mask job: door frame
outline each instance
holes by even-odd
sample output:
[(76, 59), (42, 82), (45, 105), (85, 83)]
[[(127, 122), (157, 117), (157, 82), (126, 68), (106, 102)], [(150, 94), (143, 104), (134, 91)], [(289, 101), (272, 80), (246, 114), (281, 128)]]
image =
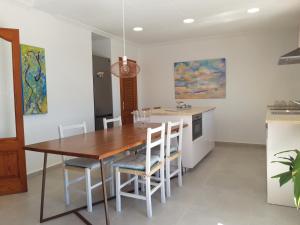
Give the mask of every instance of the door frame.
[(17, 29), (0, 28), (0, 37), (7, 41), (11, 43), (12, 47), (13, 83), (14, 92), (15, 112), (16, 137), (10, 138), (0, 138), (0, 148), (10, 150), (16, 150), (17, 154), (18, 177), (7, 178), (4, 184), (0, 183), (0, 195), (9, 194), (27, 191), (27, 179), (26, 170), (24, 142), (24, 135), (23, 114), (22, 91), (21, 67), (20, 58), (20, 53), (19, 30)]

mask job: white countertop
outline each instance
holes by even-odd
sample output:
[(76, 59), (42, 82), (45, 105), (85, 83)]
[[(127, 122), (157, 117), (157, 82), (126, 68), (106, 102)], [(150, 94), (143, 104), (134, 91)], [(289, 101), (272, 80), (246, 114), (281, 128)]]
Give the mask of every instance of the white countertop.
[(289, 123), (300, 124), (300, 114), (296, 115), (286, 114), (285, 115), (273, 114), (272, 115), (271, 110), (268, 110), (267, 112), (266, 119), (266, 123), (280, 122), (285, 123)]
[(152, 109), (151, 111), (151, 115), (175, 115), (173, 116), (180, 115), (187, 115), (185, 116), (192, 115), (202, 113), (215, 109), (215, 107), (211, 107), (207, 106), (208, 107), (193, 107), (189, 109), (178, 109), (174, 107), (175, 108), (168, 108)]

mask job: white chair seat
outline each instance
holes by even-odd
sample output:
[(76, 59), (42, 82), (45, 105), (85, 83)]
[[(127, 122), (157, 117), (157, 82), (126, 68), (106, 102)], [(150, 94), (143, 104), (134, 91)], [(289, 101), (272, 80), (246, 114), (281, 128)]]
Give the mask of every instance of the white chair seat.
[(98, 167), (100, 166), (100, 162), (99, 161), (95, 159), (83, 158), (73, 158), (75, 159), (70, 159), (65, 161), (65, 165), (68, 166), (76, 167), (85, 168), (93, 169)]
[[(159, 146), (156, 146), (156, 148), (155, 146), (151, 152), (151, 154), (155, 155), (160, 156), (160, 150)], [(177, 146), (171, 146), (170, 149), (170, 155), (172, 155), (172, 154), (177, 152), (178, 148)], [(145, 156), (146, 152), (146, 149), (144, 149), (140, 151), (140, 154), (144, 154)], [(165, 147), (166, 149), (166, 146)]]
[[(125, 157), (122, 159), (113, 163), (113, 166), (116, 167), (134, 170), (145, 171), (146, 159), (146, 155), (142, 154), (136, 154), (138, 155), (134, 155)], [(158, 161), (159, 163), (160, 157), (157, 155), (151, 155), (150, 163), (151, 167), (155, 165)]]
[[(83, 158), (75, 158), (67, 160), (65, 162), (66, 167), (67, 166), (78, 167), (83, 168), (87, 168), (92, 169), (100, 167), (100, 161), (95, 159)], [(104, 160), (104, 164), (105, 164), (114, 160), (114, 157), (112, 157)]]
[(144, 144), (140, 145), (136, 147), (131, 148), (130, 151), (135, 151), (139, 153), (146, 152), (146, 146), (147, 145)]

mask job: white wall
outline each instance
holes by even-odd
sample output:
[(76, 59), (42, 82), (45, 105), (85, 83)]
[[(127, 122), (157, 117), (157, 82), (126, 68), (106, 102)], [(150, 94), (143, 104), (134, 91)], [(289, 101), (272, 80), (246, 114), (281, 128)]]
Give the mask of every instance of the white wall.
[(263, 144), (265, 143), (265, 120), (266, 106), (273, 103), (275, 100), (286, 99), (300, 98), (300, 65), (296, 65), (278, 66), (277, 63), (280, 56), (297, 47), (297, 30), (280, 31), (271, 33), (238, 35), (177, 42), (173, 43), (150, 46), (141, 49), (141, 58), (143, 73), (141, 77), (141, 84), (138, 88), (143, 90), (141, 98), (141, 105), (146, 106), (175, 106), (175, 97), (173, 71), (173, 62), (193, 60), (225, 57), (227, 62), (227, 93), (225, 99), (190, 100), (184, 101), (195, 106), (206, 105), (217, 106), (215, 116), (217, 128), (216, 135), (218, 141)]
[(111, 56), (111, 40), (108, 38), (96, 39), (98, 38), (93, 38), (92, 43), (92, 51), (93, 55), (99, 56), (101, 57), (110, 58)]
[[(113, 116), (117, 116), (121, 115), (120, 102), (120, 83), (119, 78), (113, 76), (112, 79), (113, 104)], [(123, 45), (122, 41), (114, 38), (112, 38), (111, 41), (111, 63), (113, 63), (118, 62), (119, 58), (123, 56)], [(126, 54), (128, 58), (129, 59), (136, 60), (138, 64), (140, 61), (139, 50), (139, 46), (137, 46), (131, 43), (126, 43)], [(138, 94), (138, 103), (140, 106), (141, 93), (142, 91), (140, 85), (140, 80), (142, 75), (142, 71), (141, 74), (139, 74), (137, 78)]]
[[(91, 32), (87, 30), (63, 21), (57, 19), (45, 13), (32, 9), (26, 8), (17, 4), (0, 1), (0, 7), (1, 11), (0, 18), (0, 27), (15, 28), (20, 29), (20, 41), (22, 43), (45, 48), (46, 60), (47, 91), (48, 95), (48, 113), (45, 115), (40, 115), (24, 116), (25, 136), (25, 140), (26, 144), (58, 138), (57, 124), (66, 124), (79, 122), (83, 120), (87, 122), (89, 130), (94, 130), (93, 88), (92, 79), (92, 57)], [(26, 156), (28, 173), (38, 170), (42, 167), (42, 154), (27, 151)], [(60, 158), (56, 157), (49, 157), (49, 164), (57, 163)]]

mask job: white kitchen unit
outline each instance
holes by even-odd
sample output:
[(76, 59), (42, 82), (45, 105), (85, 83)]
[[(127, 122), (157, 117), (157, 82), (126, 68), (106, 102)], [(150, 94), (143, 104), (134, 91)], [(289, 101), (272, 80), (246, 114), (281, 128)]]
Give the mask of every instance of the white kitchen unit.
[(284, 115), (278, 114), (274, 114), (269, 110), (267, 113), (267, 117), (266, 121), (267, 125), (267, 191), (268, 203), (273, 204), (288, 206), (294, 206), (293, 189), (293, 185), (291, 181), (280, 188), (279, 179), (272, 179), (271, 177), (280, 173), (288, 171), (289, 167), (278, 163), (270, 163), (274, 160), (279, 160), (273, 155), (279, 152), (286, 150), (295, 149), (300, 149), (300, 115), (292, 115), (288, 114)]
[(188, 168), (192, 168), (196, 166), (215, 146), (215, 136), (214, 111), (215, 107), (194, 107), (190, 109), (163, 108), (152, 110), (150, 118), (151, 122), (156, 122), (179, 121), (181, 118), (188, 126), (183, 129), (183, 146), (182, 153), (183, 167)]

